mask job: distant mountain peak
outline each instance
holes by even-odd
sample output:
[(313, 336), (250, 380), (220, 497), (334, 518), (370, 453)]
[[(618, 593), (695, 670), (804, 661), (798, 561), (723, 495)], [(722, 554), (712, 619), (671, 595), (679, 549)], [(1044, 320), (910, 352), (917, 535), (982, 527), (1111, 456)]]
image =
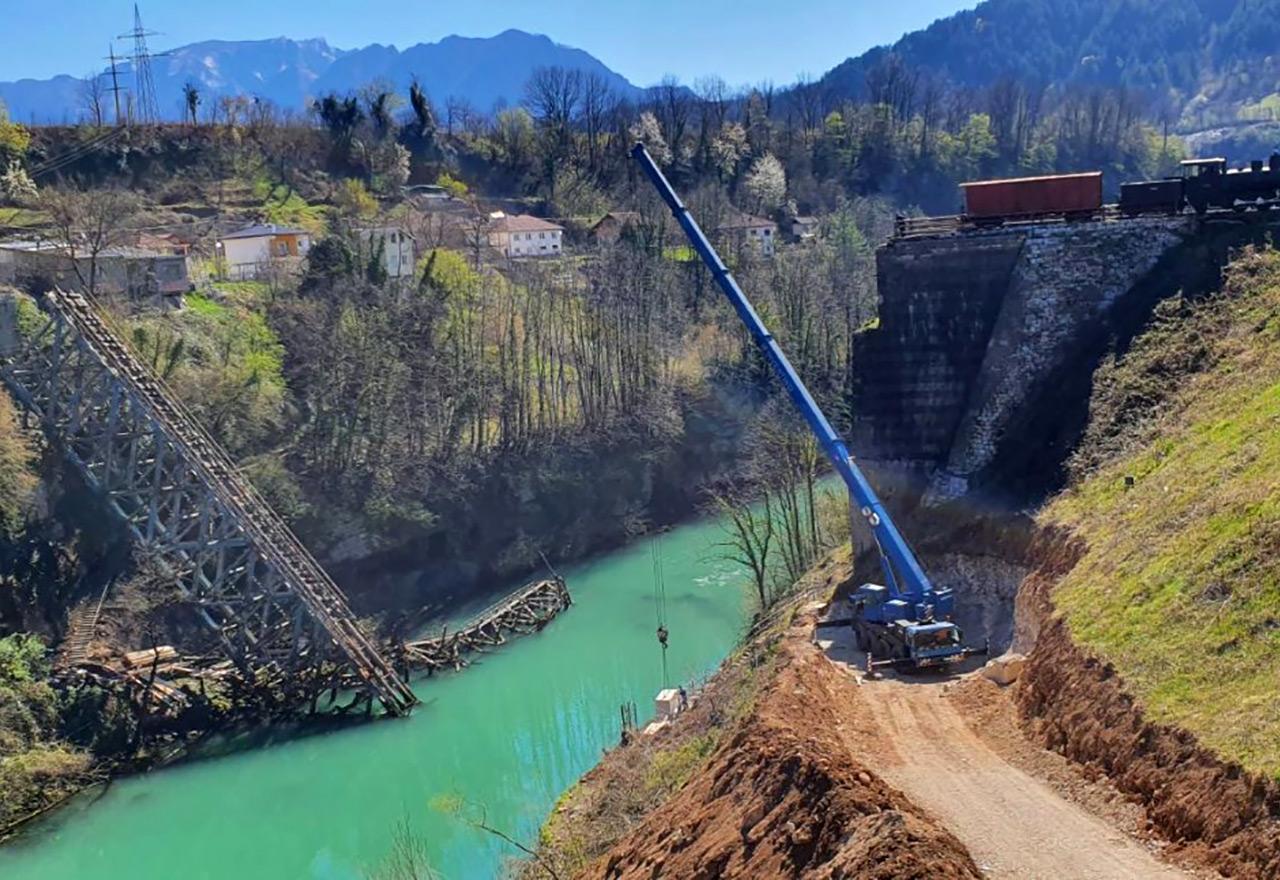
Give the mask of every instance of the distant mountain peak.
[[(556, 43), (550, 37), (511, 28), (490, 37), (448, 36), (434, 43), (421, 43), (401, 49), (377, 43), (351, 50), (335, 48), (323, 37), (297, 39), (278, 37), (254, 40), (205, 40), (179, 47), (153, 65), (159, 110), (166, 118), (181, 119), (183, 85), (193, 81), (205, 94), (204, 107), (214, 107), (216, 97), (242, 95), (264, 98), (286, 109), (302, 110), (312, 98), (330, 93), (348, 94), (375, 80), (391, 82), (401, 92), (416, 78), (438, 104), (457, 97), (482, 111), (521, 100), (528, 77), (539, 67), (558, 66), (599, 74), (623, 97), (635, 98), (641, 91), (586, 51)], [(0, 95), (14, 120), (25, 122), (62, 123), (76, 122), (85, 115), (79, 78), (63, 75), (49, 79), (0, 82)]]

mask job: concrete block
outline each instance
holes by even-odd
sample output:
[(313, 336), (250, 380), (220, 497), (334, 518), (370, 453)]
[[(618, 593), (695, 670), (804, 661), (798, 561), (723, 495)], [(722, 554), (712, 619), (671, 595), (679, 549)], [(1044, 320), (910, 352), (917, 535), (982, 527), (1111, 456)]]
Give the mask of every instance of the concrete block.
[(1006, 686), (1016, 681), (1021, 675), (1026, 663), (1025, 655), (1018, 653), (1008, 653), (988, 661), (980, 671), (983, 676), (1001, 686)]
[(680, 710), (680, 703), (678, 689), (668, 688), (660, 691), (655, 698), (655, 716), (659, 719), (668, 719), (674, 717)]

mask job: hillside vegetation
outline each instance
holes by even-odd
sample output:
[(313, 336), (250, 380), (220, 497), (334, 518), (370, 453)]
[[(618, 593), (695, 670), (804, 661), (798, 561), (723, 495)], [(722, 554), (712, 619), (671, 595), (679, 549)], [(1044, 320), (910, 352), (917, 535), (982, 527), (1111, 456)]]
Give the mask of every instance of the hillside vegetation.
[(835, 92), (860, 94), (864, 81), (891, 58), (929, 78), (981, 89), (1000, 82), (1063, 92), (1104, 86), (1129, 89), (1137, 99), (1154, 102), (1168, 120), (1192, 128), (1231, 122), (1239, 118), (1273, 118), (1280, 107), (1274, 47), (1280, 34), (1280, 4), (1273, 0), (989, 0), (904, 37), (890, 48), (878, 48), (838, 65), (823, 78), (822, 85)]
[(1280, 691), (1275, 687), (1280, 655), (1280, 432), (1280, 252), (1248, 249), (1229, 266), (1222, 294), (1194, 306), (1177, 300), (1163, 306), (1152, 328), (1122, 359), (1099, 370), (1089, 432), (1082, 447), (1098, 453), (1075, 462), (1081, 481), (1047, 508), (1043, 520), (1073, 530), (1088, 546), (1081, 560), (1059, 585), (1053, 598), (1077, 642), (1111, 662), (1153, 720), (1183, 727), (1223, 758), (1274, 777), (1280, 775)]

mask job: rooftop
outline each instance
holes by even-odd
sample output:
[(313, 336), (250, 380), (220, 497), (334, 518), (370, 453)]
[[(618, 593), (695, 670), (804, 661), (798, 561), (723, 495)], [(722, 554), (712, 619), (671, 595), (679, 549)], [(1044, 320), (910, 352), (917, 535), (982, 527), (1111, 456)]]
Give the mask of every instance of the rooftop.
[[(112, 245), (102, 249), (97, 253), (98, 258), (110, 257), (144, 259), (170, 258), (183, 259), (181, 255), (142, 247), (119, 245)], [(0, 242), (0, 249), (19, 252), (48, 254), (65, 256), (67, 251), (65, 245), (49, 240), (13, 240)], [(88, 258), (91, 254), (83, 249), (77, 249), (74, 254), (78, 258)]]
[(641, 218), (640, 213), (635, 211), (610, 211), (594, 224), (592, 228), (600, 225), (607, 220), (612, 219), (622, 223), (638, 222)]
[(1016, 178), (1006, 178), (976, 181), (961, 183), (960, 188), (993, 186), (1007, 184), (1036, 182), (1053, 180), (1082, 179), (1095, 178), (1100, 180), (1103, 176), (1101, 171), (1045, 175)]
[(310, 235), (305, 229), (274, 224), (255, 224), (225, 235), (221, 236), (222, 240), (268, 237), (272, 237), (280, 235)]
[(495, 218), (491, 221), (490, 230), (498, 232), (564, 231), (562, 227), (545, 220), (528, 215), (504, 215)]

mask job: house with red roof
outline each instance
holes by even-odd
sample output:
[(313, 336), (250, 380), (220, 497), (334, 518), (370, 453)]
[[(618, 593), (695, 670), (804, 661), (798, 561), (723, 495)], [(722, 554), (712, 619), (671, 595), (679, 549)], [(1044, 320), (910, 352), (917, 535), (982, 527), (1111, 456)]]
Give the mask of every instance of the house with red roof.
[(528, 215), (507, 215), (501, 212), (490, 215), (490, 221), (486, 229), (489, 246), (501, 251), (508, 258), (560, 256), (562, 252), (564, 228), (548, 221)]

